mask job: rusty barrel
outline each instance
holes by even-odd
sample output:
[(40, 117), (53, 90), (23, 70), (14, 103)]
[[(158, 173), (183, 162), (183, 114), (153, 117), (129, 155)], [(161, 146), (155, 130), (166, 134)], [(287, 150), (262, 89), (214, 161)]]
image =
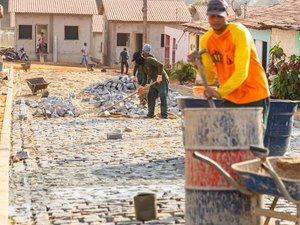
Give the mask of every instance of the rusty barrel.
[(185, 108), (182, 120), (183, 132), (183, 138), (185, 150), (185, 177), (186, 207), (185, 220), (187, 225), (222, 225), (226, 224), (235, 225), (252, 225), (250, 197), (241, 193), (230, 185), (231, 184), (211, 166), (199, 160), (193, 158), (193, 153), (198, 152), (212, 159), (230, 174), (236, 181), (240, 182), (238, 177), (231, 168), (231, 164), (256, 158), (249, 150), (250, 144), (259, 145), (263, 145), (262, 108)]

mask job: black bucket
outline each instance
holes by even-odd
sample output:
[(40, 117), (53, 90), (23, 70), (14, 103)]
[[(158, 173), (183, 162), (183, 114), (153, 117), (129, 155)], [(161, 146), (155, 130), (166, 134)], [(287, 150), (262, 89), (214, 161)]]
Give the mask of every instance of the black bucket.
[(156, 202), (156, 198), (155, 194), (151, 193), (143, 193), (136, 195), (134, 198), (134, 203), (136, 219), (140, 221), (147, 221), (152, 220), (157, 218)]
[(276, 99), (270, 101), (270, 110), (267, 125), (267, 127), (264, 139), (264, 144), (270, 151), (269, 156), (281, 156), (285, 154), (288, 149), (290, 141), (290, 138), (292, 130), (294, 118), (294, 115), (297, 110), (297, 101), (281, 100), (274, 100)]
[[(177, 103), (180, 110), (183, 111), (183, 109), (188, 108), (209, 108), (209, 104), (207, 99), (203, 99), (186, 96), (182, 96), (184, 97), (178, 97), (177, 99)], [(219, 106), (220, 108), (222, 104), (222, 100), (218, 99), (213, 99), (213, 101), (218, 109)]]

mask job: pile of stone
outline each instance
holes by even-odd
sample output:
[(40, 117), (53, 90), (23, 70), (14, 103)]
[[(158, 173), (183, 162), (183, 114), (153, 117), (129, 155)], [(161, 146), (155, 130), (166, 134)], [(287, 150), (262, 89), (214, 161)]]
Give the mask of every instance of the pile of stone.
[[(103, 82), (99, 82), (88, 87), (83, 90), (87, 93), (93, 94), (93, 97), (82, 99), (85, 101), (95, 105), (96, 107), (100, 108), (100, 113), (102, 113), (110, 106), (131, 94), (136, 91), (137, 85), (136, 86), (128, 75), (117, 75)], [(146, 106), (139, 104), (137, 98), (138, 94), (129, 98), (117, 105), (110, 109), (109, 112), (112, 113), (133, 116), (143, 116), (147, 114), (147, 110)], [(180, 96), (179, 93), (169, 89), (168, 98), (168, 108), (169, 112), (175, 114), (179, 114), (179, 110), (177, 106), (176, 97)]]
[(26, 119), (27, 117), (25, 109), (24, 111), (24, 106), (26, 105), (32, 108), (38, 108), (33, 113), (32, 115), (36, 117), (45, 117), (49, 118), (66, 117), (75, 117), (79, 116), (79, 114), (76, 110), (71, 101), (74, 96), (72, 94), (65, 98), (57, 96), (53, 96), (46, 98), (42, 98), (40, 102), (36, 102), (32, 100), (26, 99), (22, 99), (15, 102), (20, 105), (20, 113), (19, 118), (22, 119)]

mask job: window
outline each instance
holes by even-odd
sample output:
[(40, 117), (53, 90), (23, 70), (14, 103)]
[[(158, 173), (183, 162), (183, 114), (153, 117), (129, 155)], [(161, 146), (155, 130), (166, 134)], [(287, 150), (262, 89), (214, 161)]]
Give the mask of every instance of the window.
[(200, 49), (200, 37), (198, 34), (196, 37), (196, 51), (199, 51)]
[(163, 34), (161, 34), (161, 47), (164, 47), (165, 43), (164, 45), (165, 39), (165, 35)]
[(19, 25), (19, 39), (32, 39), (32, 25)]
[(130, 34), (128, 33), (117, 33), (117, 46), (129, 46), (130, 44), (129, 42), (130, 38)]
[(78, 26), (65, 26), (65, 40), (77, 40), (79, 39)]

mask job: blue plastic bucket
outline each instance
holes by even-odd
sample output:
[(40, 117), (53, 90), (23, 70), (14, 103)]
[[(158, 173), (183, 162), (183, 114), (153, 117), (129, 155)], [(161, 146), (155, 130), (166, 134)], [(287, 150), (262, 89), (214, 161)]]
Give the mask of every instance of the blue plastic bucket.
[(270, 152), (269, 156), (281, 156), (285, 154), (288, 149), (293, 125), (294, 115), (297, 110), (297, 101), (282, 100), (278, 100), (272, 99), (270, 102), (270, 110), (267, 125), (267, 127), (264, 139), (264, 143), (265, 147), (269, 148)]

